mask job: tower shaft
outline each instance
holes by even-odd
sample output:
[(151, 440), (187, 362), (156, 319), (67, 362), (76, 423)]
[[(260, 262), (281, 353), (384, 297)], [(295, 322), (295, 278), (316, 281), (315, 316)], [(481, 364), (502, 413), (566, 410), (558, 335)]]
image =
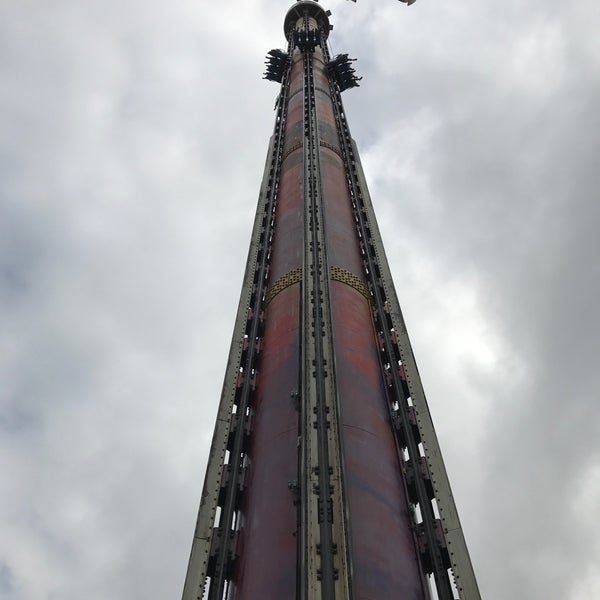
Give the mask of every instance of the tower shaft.
[(439, 599), (479, 600), (479, 594), (440, 451), (380, 237), (355, 143), (351, 140), (340, 92), (357, 84), (346, 54), (332, 60), (326, 42), (330, 28), (328, 14), (313, 0), (300, 0), (287, 13), (284, 28), (288, 42), (288, 51), (271, 51), (267, 77), (281, 82), (274, 133), (270, 141), (226, 375), (218, 413), (183, 596), (184, 600), (199, 598), (245, 600), (260, 598), (311, 600), (430, 599), (432, 588)]

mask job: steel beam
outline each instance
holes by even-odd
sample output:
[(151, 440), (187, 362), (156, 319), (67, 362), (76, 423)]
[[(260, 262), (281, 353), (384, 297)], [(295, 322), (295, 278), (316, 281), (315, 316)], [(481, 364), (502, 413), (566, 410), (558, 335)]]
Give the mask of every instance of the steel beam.
[[(301, 599), (350, 600), (350, 579), (347, 564), (347, 546), (346, 517), (343, 499), (336, 390), (326, 237), (327, 233), (324, 218), (318, 120), (316, 112), (314, 62), (318, 56), (322, 65), (322, 50), (305, 48), (302, 54), (304, 81), (304, 198), (303, 328), (302, 349), (303, 361), (302, 414), (304, 435), (301, 441), (303, 458), (301, 536), (305, 544), (304, 549), (306, 570), (301, 576)], [(319, 30), (319, 16), (306, 10), (295, 26), (301, 31)]]
[(414, 406), (419, 433), (424, 447), (426, 459), (439, 511), (456, 586), (459, 592), (460, 600), (480, 600), (480, 594), (459, 518), (457, 509), (421, 380), (391, 274), (359, 155), (356, 143), (352, 140), (352, 149), (358, 181), (362, 194), (365, 216), (369, 223), (371, 238), (387, 303), (385, 309), (389, 315), (397, 343), (398, 350), (410, 397)]
[[(462, 600), (481, 600), (433, 424), (394, 287), (357, 149), (350, 135), (341, 98), (340, 79), (328, 65), (329, 13), (311, 0), (299, 0), (287, 13), (284, 26), (289, 52), (273, 51), (280, 60), (270, 78), (282, 81), (274, 133), (271, 137), (229, 356), (182, 599), (245, 600), (259, 596), (301, 600), (387, 600), (392, 597), (430, 598), (426, 577), (433, 574), (438, 600), (453, 600), (452, 574)], [(418, 505), (423, 520), (415, 522), (409, 503)], [(435, 498), (441, 519), (435, 515), (431, 499)]]
[(191, 553), (183, 591), (183, 600), (196, 600), (203, 597), (215, 519), (234, 404), (238, 386), (240, 363), (246, 342), (245, 333), (252, 296), (254, 292), (254, 282), (258, 253), (263, 232), (264, 206), (268, 204), (269, 171), (274, 160), (274, 151), (275, 141), (273, 136), (270, 140), (258, 203), (258, 209), (255, 217), (248, 256), (226, 370), (208, 461)]
[[(260, 309), (264, 292), (269, 253), (268, 249), (273, 224), (272, 215), (276, 197), (278, 172), (282, 153), (284, 113), (282, 103), (279, 108), (273, 135), (270, 140), (238, 308), (222, 392), (207, 467), (192, 547), (182, 596), (183, 600), (195, 600), (203, 597), (211, 563), (214, 563), (214, 573), (210, 580), (209, 598), (221, 599), (229, 577), (227, 561), (232, 558), (233, 527), (241, 465), (240, 456), (243, 451), (244, 428), (249, 396), (252, 390), (251, 371), (258, 350), (257, 346), (260, 323)], [(224, 459), (233, 433), (234, 439), (228, 470)], [(216, 527), (217, 506), (222, 506), (221, 517)], [(234, 404), (238, 410), (234, 414)], [(236, 432), (233, 426), (237, 422)]]

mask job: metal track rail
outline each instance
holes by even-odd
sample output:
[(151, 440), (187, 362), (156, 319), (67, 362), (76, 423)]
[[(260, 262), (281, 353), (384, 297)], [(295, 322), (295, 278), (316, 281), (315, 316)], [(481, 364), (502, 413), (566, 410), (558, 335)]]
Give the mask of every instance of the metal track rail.
[[(303, 52), (304, 96), (304, 237), (303, 300), (303, 369), (302, 412), (303, 434), (301, 442), (303, 463), (306, 469), (302, 478), (301, 502), (303, 519), (301, 536), (305, 544), (305, 560), (309, 568), (304, 571), (300, 599), (305, 600), (347, 600), (350, 596), (345, 515), (343, 500), (341, 458), (335, 377), (332, 322), (330, 303), (329, 278), (320, 160), (319, 133), (313, 68), (316, 56), (311, 49)], [(305, 32), (309, 29), (308, 17), (304, 17)]]
[[(368, 190), (364, 174), (355, 143), (352, 140), (353, 163), (362, 193), (362, 204), (365, 217), (370, 227), (372, 247), (376, 257), (379, 270), (378, 274), (385, 293), (386, 301), (386, 324), (392, 335), (393, 346), (400, 361), (401, 381), (405, 397), (411, 398), (413, 408), (409, 412), (413, 436), (420, 440), (424, 448), (425, 457), (422, 461), (427, 484), (432, 487), (440, 516), (447, 554), (451, 564), (454, 581), (460, 600), (480, 600), (480, 594), (445, 466), (410, 341), (393, 282)], [(402, 438), (402, 429), (397, 432), (397, 437)]]
[(326, 402), (326, 390), (327, 362), (324, 355), (323, 340), (325, 334), (323, 319), (322, 261), (321, 254), (324, 250), (319, 239), (320, 218), (318, 202), (318, 191), (319, 179), (316, 155), (318, 151), (314, 106), (315, 102), (311, 54), (307, 53), (303, 56), (304, 70), (305, 158), (306, 162), (305, 175), (306, 210), (305, 227), (305, 254), (306, 258), (305, 271), (306, 290), (310, 292), (310, 309), (312, 313), (312, 322), (308, 330), (311, 334), (313, 355), (307, 368), (307, 376), (314, 375), (315, 382), (316, 402), (313, 408), (316, 418), (318, 467), (317, 465), (318, 487), (315, 491), (318, 497), (318, 512), (321, 586), (323, 600), (335, 598), (334, 566), (333, 561), (332, 507), (328, 439), (327, 430), (329, 426), (328, 409)]
[(334, 109), (340, 137), (340, 143), (345, 162), (348, 166), (349, 189), (353, 203), (363, 256), (374, 308), (374, 320), (380, 337), (381, 359), (387, 381), (391, 422), (400, 424), (394, 431), (399, 449), (406, 449), (410, 460), (405, 463), (400, 453), (399, 459), (411, 476), (406, 482), (410, 500), (420, 508), (422, 522), (416, 527), (421, 557), (421, 565), (426, 574), (433, 573), (439, 600), (452, 600), (454, 596), (448, 570), (450, 563), (440, 522), (436, 517), (431, 501), (434, 496), (429, 472), (420, 457), (419, 445), (421, 441), (418, 431), (413, 427), (412, 406), (409, 400), (409, 391), (402, 377), (402, 362), (395, 343), (393, 325), (389, 320), (386, 291), (382, 279), (377, 257), (373, 247), (371, 227), (366, 215), (362, 191), (355, 165), (356, 160), (339, 90), (332, 80), (330, 84), (332, 97), (336, 98)]
[[(237, 515), (244, 486), (243, 477), (245, 465), (245, 444), (249, 430), (253, 392), (255, 387), (256, 367), (262, 331), (262, 302), (265, 293), (280, 169), (282, 159), (286, 101), (288, 92), (289, 68), (283, 79), (274, 132), (271, 138), (259, 200), (259, 209), (255, 220), (239, 306), (232, 341), (229, 359), (210, 452), (193, 544), (183, 594), (183, 600), (196, 600), (203, 597), (208, 583), (208, 600), (221, 600), (226, 596), (235, 558)], [(217, 506), (221, 509), (218, 517)]]

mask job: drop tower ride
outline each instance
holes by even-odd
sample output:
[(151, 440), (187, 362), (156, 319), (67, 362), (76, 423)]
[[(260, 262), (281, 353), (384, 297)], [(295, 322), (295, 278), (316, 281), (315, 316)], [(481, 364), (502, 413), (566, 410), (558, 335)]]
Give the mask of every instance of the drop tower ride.
[(347, 54), (331, 57), (326, 43), (331, 28), (329, 14), (314, 0), (298, 0), (283, 21), (288, 50), (269, 51), (266, 78), (280, 83), (274, 131), (270, 140), (235, 327), (209, 459), (182, 600), (404, 600), (447, 599), (479, 600), (480, 596), (432, 421), (389, 269), (355, 142), (351, 138), (341, 97), (343, 90), (359, 85)]

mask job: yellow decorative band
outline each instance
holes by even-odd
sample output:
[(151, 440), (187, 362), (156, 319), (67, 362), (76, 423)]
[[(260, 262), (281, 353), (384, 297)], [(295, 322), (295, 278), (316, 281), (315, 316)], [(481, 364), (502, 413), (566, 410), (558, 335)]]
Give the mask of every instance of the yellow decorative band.
[(340, 148), (333, 145), (329, 143), (324, 140), (320, 140), (319, 142), (321, 146), (322, 146), (329, 149), (335, 153), (342, 158), (341, 152)]
[[(302, 267), (297, 267), (279, 278), (266, 290), (263, 305), (265, 308), (277, 294), (293, 284), (302, 282)], [(331, 279), (345, 284), (353, 288), (366, 298), (371, 303), (371, 294), (367, 285), (351, 272), (341, 267), (330, 267), (330, 273)]]
[(279, 293), (288, 287), (296, 283), (300, 283), (302, 280), (302, 267), (298, 267), (293, 269), (275, 281), (273, 285), (268, 288), (265, 294), (263, 305), (265, 308), (273, 298)]
[(370, 302), (371, 302), (371, 294), (367, 285), (355, 275), (349, 271), (340, 267), (331, 267), (330, 269), (331, 279), (348, 285), (356, 290)]
[(303, 147), (303, 143), (301, 142), (297, 142), (297, 143), (293, 145), (285, 151), (282, 157), (282, 162), (285, 161), (288, 156), (293, 152)]

